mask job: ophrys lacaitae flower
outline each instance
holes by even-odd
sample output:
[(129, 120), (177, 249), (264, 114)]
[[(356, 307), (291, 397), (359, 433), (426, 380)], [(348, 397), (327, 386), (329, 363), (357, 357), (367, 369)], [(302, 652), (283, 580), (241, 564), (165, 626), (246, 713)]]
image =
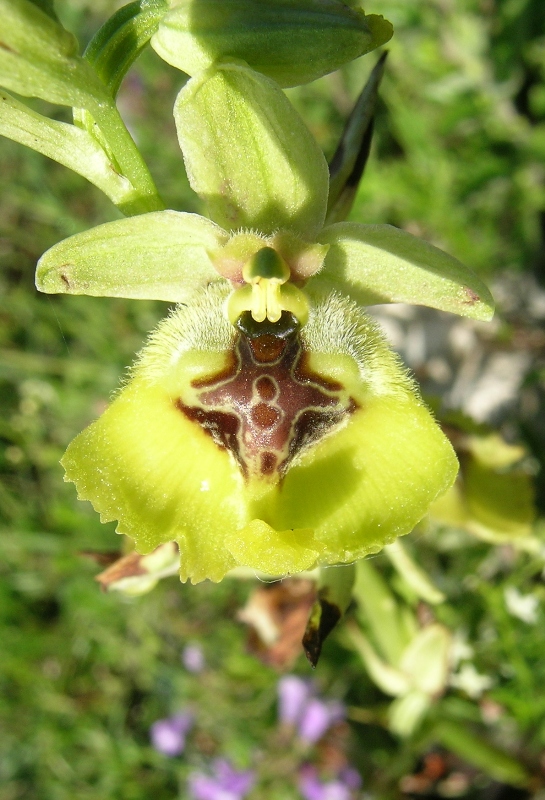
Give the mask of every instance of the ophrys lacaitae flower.
[(327, 225), (329, 174), (323, 154), (277, 84), (238, 62), (218, 64), (188, 81), (176, 102), (175, 116), (190, 183), (206, 202), (211, 220), (175, 211), (153, 212), (104, 225), (61, 242), (44, 256), (38, 268), (38, 284), (43, 290), (169, 300), (181, 303), (150, 338), (122, 391), (103, 415), (72, 442), (63, 460), (68, 477), (106, 520), (119, 519), (118, 530), (133, 537), (141, 553), (163, 542), (175, 539), (181, 547), (181, 578), (220, 580), (232, 567), (247, 566), (272, 575), (295, 573), (322, 564), (348, 563), (409, 532), (433, 501), (453, 483), (457, 469), (456, 456), (399, 361), (360, 306), (380, 302), (414, 302), (486, 319), (491, 312), (486, 288), (454, 258), (392, 226), (343, 222)]

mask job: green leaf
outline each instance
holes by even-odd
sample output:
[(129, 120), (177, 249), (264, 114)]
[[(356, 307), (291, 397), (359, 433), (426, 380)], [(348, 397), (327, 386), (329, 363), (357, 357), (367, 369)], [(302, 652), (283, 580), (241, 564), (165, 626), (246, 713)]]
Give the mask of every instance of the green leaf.
[(441, 624), (431, 624), (418, 631), (403, 653), (399, 667), (410, 679), (412, 686), (433, 697), (444, 691), (447, 680), (449, 668), (449, 658), (452, 640), (450, 632)]
[(371, 678), (380, 689), (388, 695), (397, 697), (406, 695), (410, 691), (411, 685), (409, 680), (405, 674), (382, 659), (376, 652), (367, 638), (355, 624), (346, 625), (346, 629), (352, 644), (360, 656)]
[(47, 14), (53, 19), (58, 20), (54, 9), (54, 0), (29, 0)]
[(310, 133), (279, 87), (272, 81), (240, 64), (229, 63), (207, 72), (189, 81), (179, 94), (174, 111), (178, 134), (192, 188), (207, 202), (211, 218), (226, 229), (252, 228), (268, 234), (285, 227), (306, 237), (315, 234), (322, 226), (325, 216), (328, 187), (328, 172), (324, 156)]
[(314, 80), (383, 44), (391, 38), (393, 31), (390, 23), (376, 15), (366, 16), (363, 12), (336, 0), (271, 0), (265, 3), (259, 0), (171, 0), (172, 10), (164, 16), (151, 43), (156, 52), (169, 63), (192, 76), (222, 58), (241, 58), (254, 69), (272, 78), (283, 87), (298, 85)]
[(493, 315), (494, 305), (492, 297), (484, 283), (459, 261), (430, 244), (406, 232), (389, 225), (362, 225), (355, 223), (338, 223), (323, 230), (318, 241), (330, 245), (323, 270), (313, 281), (323, 281), (349, 295), (363, 305), (400, 302), (427, 306), (481, 320), (489, 320)]
[(107, 100), (108, 96), (106, 89), (90, 65), (78, 55), (78, 44), (76, 38), (44, 11), (28, 0), (0, 0), (0, 16), (2, 23), (0, 38), (0, 85), (23, 96), (38, 97), (53, 103), (89, 108)]
[(506, 753), (490, 744), (481, 736), (475, 735), (467, 725), (450, 720), (443, 720), (434, 729), (434, 738), (445, 747), (471, 764), (477, 767), (496, 780), (516, 786), (523, 786), (527, 784), (529, 777), (523, 765)]
[(140, 209), (139, 196), (130, 182), (116, 171), (111, 161), (95, 139), (87, 132), (75, 126), (49, 119), (35, 112), (6, 93), (0, 90), (0, 134), (27, 146), (60, 163), (86, 178), (100, 189), (126, 214), (137, 213)]
[(339, 144), (329, 165), (330, 177), (330, 185), (326, 223), (329, 225), (346, 219), (351, 209), (366, 165), (370, 150), (373, 130), (374, 111), (387, 53), (384, 53), (378, 61), (358, 99), (346, 124)]
[(399, 606), (385, 581), (368, 559), (358, 561), (354, 591), (354, 597), (358, 604), (360, 612), (360, 618), (372, 635), (380, 651), (390, 663), (397, 666), (400, 662), (404, 650), (410, 640), (400, 612)]
[(470, 459), (463, 470), (464, 492), (467, 505), (469, 527), (478, 535), (489, 540), (499, 542), (531, 534), (532, 526), (536, 515), (534, 503), (534, 489), (531, 475), (523, 469), (514, 469), (507, 472), (495, 471), (475, 459)]
[(220, 278), (207, 256), (207, 249), (218, 247), (227, 237), (215, 224), (197, 215), (173, 211), (161, 211), (107, 223), (63, 240), (45, 253), (38, 263), (36, 278), (37, 289), (47, 293), (62, 293), (163, 300), (171, 302), (182, 302), (192, 295), (196, 289)]
[(416, 689), (413, 689), (405, 695), (397, 698), (390, 705), (388, 711), (388, 719), (390, 731), (399, 736), (405, 738), (413, 734), (429, 709), (431, 705), (430, 696)]
[(421, 599), (432, 604), (437, 604), (445, 601), (445, 595), (435, 587), (430, 578), (418, 564), (412, 559), (407, 551), (400, 541), (396, 540), (393, 544), (386, 546), (385, 551), (397, 571), (401, 577), (414, 593)]

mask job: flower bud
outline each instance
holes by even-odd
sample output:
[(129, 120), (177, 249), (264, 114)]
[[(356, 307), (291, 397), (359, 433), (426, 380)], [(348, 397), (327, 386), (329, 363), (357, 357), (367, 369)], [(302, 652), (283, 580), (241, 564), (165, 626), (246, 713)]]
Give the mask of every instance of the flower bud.
[(338, 0), (251, 0), (171, 0), (171, 9), (163, 18), (150, 44), (163, 59), (190, 75), (207, 68), (218, 59), (242, 58), (254, 69), (267, 75), (284, 87), (299, 85), (316, 79), (387, 42), (394, 33), (391, 24), (381, 16), (365, 15), (363, 11), (351, 8)]

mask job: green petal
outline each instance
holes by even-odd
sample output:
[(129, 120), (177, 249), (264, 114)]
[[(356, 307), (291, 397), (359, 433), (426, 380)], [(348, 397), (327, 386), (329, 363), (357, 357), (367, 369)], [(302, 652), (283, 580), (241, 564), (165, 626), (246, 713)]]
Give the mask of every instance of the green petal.
[(496, 544), (525, 540), (531, 536), (536, 515), (533, 481), (524, 456), (528, 455), (524, 447), (507, 443), (495, 433), (472, 434), (459, 439), (458, 448), (463, 457), (460, 478), (452, 488), (430, 507), (430, 517), (437, 522), (463, 529), (484, 540)]
[[(190, 299), (158, 328), (133, 371), (133, 378), (102, 417), (73, 441), (63, 460), (67, 478), (76, 484), (80, 498), (90, 500), (105, 520), (119, 519), (118, 530), (133, 536), (138, 552), (148, 552), (163, 541), (176, 540), (180, 545), (182, 578), (219, 580), (233, 566), (249, 566), (266, 574), (293, 574), (316, 565), (343, 563), (377, 550), (400, 534), (407, 533), (424, 514), (432, 500), (453, 482), (458, 464), (449, 443), (415, 393), (396, 357), (391, 353), (374, 325), (346, 299), (316, 297), (308, 324), (303, 330), (311, 368), (326, 382), (340, 381), (359, 406), (342, 427), (302, 450), (281, 478), (243, 471), (228, 444), (236, 434), (217, 416), (233, 410), (228, 404), (204, 405), (200, 393), (202, 385), (224, 385), (239, 362), (234, 357), (235, 330), (226, 319), (224, 308), (229, 289), (226, 283), (216, 283)], [(251, 386), (254, 379), (242, 374), (240, 383)], [(223, 445), (216, 434), (223, 431)]]
[(489, 320), (493, 316), (494, 302), (486, 286), (462, 263), (430, 244), (390, 225), (362, 225), (355, 223), (340, 223), (326, 228), (319, 237), (319, 241), (330, 245), (324, 268), (317, 279), (327, 281), (330, 285), (350, 294), (358, 302), (365, 305), (400, 302), (426, 306), (482, 320)]
[(36, 284), (39, 290), (48, 293), (67, 293), (182, 302), (192, 295), (195, 289), (219, 278), (207, 254), (208, 249), (217, 248), (227, 240), (226, 234), (214, 224), (199, 215), (162, 210), (104, 224), (66, 239), (49, 249), (38, 262)]
[(328, 188), (328, 173), (326, 161), (316, 142), (293, 107), (275, 83), (242, 65), (224, 64), (189, 81), (179, 94), (174, 111), (178, 134), (191, 186), (208, 204), (209, 216), (226, 229), (251, 228), (270, 235), (281, 227), (304, 236), (312, 236), (320, 229), (325, 218)]
[(462, 479), (430, 507), (430, 517), (437, 522), (465, 530), (483, 540), (495, 544), (514, 542), (531, 536), (535, 517), (534, 494), (532, 479), (528, 473), (522, 469), (501, 473), (486, 467), (472, 459), (464, 466)]
[(218, 59), (236, 57), (244, 60), (254, 69), (270, 77), (283, 86), (293, 86), (314, 80), (383, 44), (391, 38), (393, 31), (390, 23), (375, 15), (367, 16), (361, 11), (336, 0), (268, 0), (267, 4), (255, 0), (177, 0), (172, 9), (162, 20), (151, 44), (158, 54), (172, 65), (191, 75), (209, 67)]
[(524, 470), (516, 470), (506, 473), (496, 472), (471, 459), (464, 472), (464, 480), (468, 511), (470, 520), (469, 527), (473, 521), (475, 532), (494, 541), (498, 541), (530, 535), (535, 517), (533, 478)]
[(0, 50), (0, 85), (23, 96), (32, 96), (64, 105), (87, 107), (108, 99), (108, 93), (91, 66), (79, 56), (77, 40), (47, 13), (28, 0), (0, 0), (0, 17), (2, 21), (2, 46)]

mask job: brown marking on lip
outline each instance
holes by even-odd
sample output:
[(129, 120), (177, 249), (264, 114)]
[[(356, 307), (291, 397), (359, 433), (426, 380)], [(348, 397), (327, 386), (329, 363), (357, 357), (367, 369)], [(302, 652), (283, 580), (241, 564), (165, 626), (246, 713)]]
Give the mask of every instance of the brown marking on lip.
[(275, 453), (268, 451), (264, 451), (266, 452), (261, 453), (260, 462), (260, 470), (263, 475), (270, 475), (274, 474), (277, 464), (278, 459)]
[(281, 416), (281, 412), (276, 408), (265, 403), (260, 403), (253, 407), (250, 412), (252, 423), (258, 428), (264, 429), (271, 428), (277, 424)]
[(19, 55), (18, 51), (17, 51), (2, 41), (0, 41), (0, 49), (4, 50), (7, 52), (12, 53), (16, 55)]
[(197, 407), (186, 406), (179, 398), (174, 405), (190, 420), (197, 422), (206, 434), (210, 436), (219, 447), (229, 450), (235, 457), (245, 477), (247, 473), (247, 466), (241, 456), (238, 435), (240, 427), (240, 419), (236, 414), (215, 410), (207, 410)]
[(269, 334), (268, 334), (249, 340), (253, 355), (258, 362), (263, 363), (271, 363), (277, 361), (281, 356), (286, 346), (286, 341)]
[(270, 480), (281, 480), (291, 462), (301, 451), (313, 445), (356, 410), (357, 404), (345, 394), (342, 384), (314, 373), (309, 365), (309, 355), (305, 350), (298, 327), (290, 316), (274, 326), (267, 322), (236, 326), (239, 332), (235, 338), (228, 366), (215, 376), (193, 382), (192, 386), (198, 389), (198, 405), (187, 407), (179, 399), (176, 405), (190, 419), (203, 427), (217, 445), (230, 451), (246, 476), (260, 475)]
[(277, 388), (273, 380), (269, 377), (265, 375), (265, 376), (258, 378), (256, 382), (256, 390), (260, 398), (264, 401), (272, 401), (275, 397), (277, 393)]

